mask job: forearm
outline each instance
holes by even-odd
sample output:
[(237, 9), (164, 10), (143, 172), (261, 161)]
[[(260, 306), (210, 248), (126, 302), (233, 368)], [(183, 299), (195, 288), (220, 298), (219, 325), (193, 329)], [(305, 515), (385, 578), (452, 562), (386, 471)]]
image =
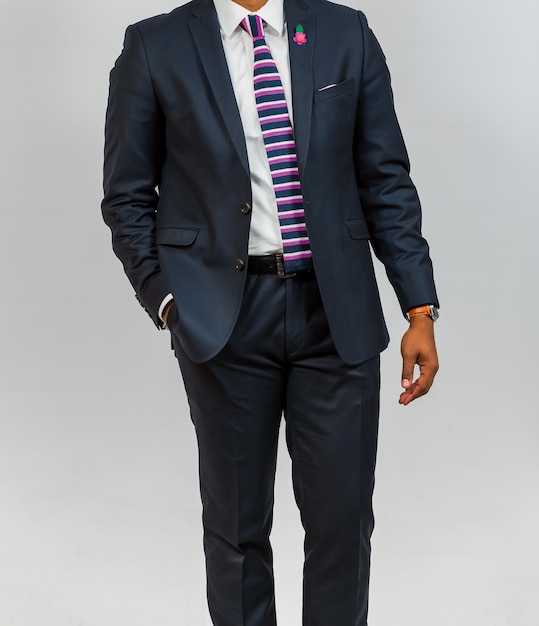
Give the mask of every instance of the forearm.
[(382, 50), (363, 16), (359, 14), (364, 40), (364, 62), (356, 122), (356, 129), (354, 141), (357, 185), (364, 213), (368, 224), (373, 250), (384, 265), (390, 281), (395, 289), (404, 314), (411, 307), (426, 303), (438, 304), (428, 246), (421, 233), (421, 207), (417, 192), (409, 174), (410, 168), (408, 156), (394, 108), (390, 77)]

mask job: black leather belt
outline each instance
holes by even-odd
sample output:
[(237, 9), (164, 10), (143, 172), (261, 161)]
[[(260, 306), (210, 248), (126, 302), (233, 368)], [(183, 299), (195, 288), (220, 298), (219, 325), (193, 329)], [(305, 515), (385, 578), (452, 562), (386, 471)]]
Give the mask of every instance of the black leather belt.
[(283, 257), (283, 253), (278, 253), (274, 254), (261, 256), (249, 256), (247, 271), (252, 274), (271, 275), (277, 275), (282, 278), (288, 278), (300, 275), (310, 274), (311, 269), (288, 273), (285, 272)]

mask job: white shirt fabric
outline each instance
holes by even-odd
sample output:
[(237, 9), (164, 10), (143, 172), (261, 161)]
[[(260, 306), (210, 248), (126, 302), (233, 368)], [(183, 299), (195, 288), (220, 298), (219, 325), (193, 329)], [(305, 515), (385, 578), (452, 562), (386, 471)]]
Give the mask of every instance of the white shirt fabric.
[[(256, 105), (253, 83), (253, 73), (254, 57), (252, 37), (239, 25), (250, 12), (232, 0), (213, 0), (217, 12), (222, 42), (232, 84), (244, 132), (250, 171), (252, 194), (252, 210), (248, 249), (249, 255), (263, 255), (282, 252), (282, 246), (277, 207), (271, 174), (261, 131)], [(287, 31), (284, 15), (283, 0), (268, 0), (266, 4), (256, 12), (263, 21), (266, 41), (270, 49), (281, 78), (291, 122), (293, 125), (291, 80)], [(172, 298), (171, 293), (164, 298), (159, 308), (160, 318), (165, 308)]]

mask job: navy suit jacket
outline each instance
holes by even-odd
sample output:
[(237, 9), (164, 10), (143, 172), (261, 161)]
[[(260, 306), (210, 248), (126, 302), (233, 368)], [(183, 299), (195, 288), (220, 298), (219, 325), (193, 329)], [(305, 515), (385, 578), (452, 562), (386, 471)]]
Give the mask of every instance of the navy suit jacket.
[[(113, 234), (113, 245), (142, 305), (158, 325), (158, 307), (167, 293), (172, 292), (178, 311), (173, 317), (174, 329), (190, 359), (200, 363), (219, 353), (233, 330), (241, 303), (247, 271), (237, 270), (237, 259), (247, 261), (250, 214), (241, 208), (244, 203), (252, 204), (249, 165), (241, 122), (221, 42), (217, 16), (211, 0), (196, 0), (171, 12), (128, 27), (123, 50), (112, 71), (106, 125), (103, 215)], [(322, 0), (284, 0), (289, 40), (295, 134), (307, 223), (316, 274), (335, 346), (345, 362), (358, 363), (385, 349), (388, 339), (375, 280), (370, 249), (381, 259), (404, 312), (417, 305), (437, 302), (428, 247), (421, 234), (421, 210), (416, 191), (410, 179), (408, 157), (394, 110), (390, 80), (384, 56), (362, 13)], [(292, 38), (299, 23), (307, 35), (307, 44), (297, 45)]]

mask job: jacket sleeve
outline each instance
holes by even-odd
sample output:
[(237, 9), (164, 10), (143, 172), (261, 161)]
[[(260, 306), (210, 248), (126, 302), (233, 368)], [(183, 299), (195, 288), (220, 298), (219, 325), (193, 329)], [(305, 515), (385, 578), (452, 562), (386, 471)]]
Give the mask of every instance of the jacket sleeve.
[(114, 252), (122, 262), (126, 273), (136, 293), (137, 298), (157, 326), (161, 326), (158, 314), (159, 305), (168, 292), (159, 267), (155, 237), (158, 188), (164, 156), (164, 117), (154, 91), (143, 42), (137, 26), (130, 26), (126, 32), (123, 50), (110, 74), (110, 88), (105, 127), (104, 194), (102, 205), (103, 218), (111, 230)]
[(356, 160), (356, 176), (363, 208), (369, 228), (373, 250), (384, 265), (389, 279), (396, 293), (403, 313), (417, 305), (438, 303), (428, 245), (421, 233), (421, 208), (416, 189), (409, 176), (410, 166), (406, 149), (394, 109), (390, 77), (383, 53), (363, 14), (358, 12), (364, 47), (362, 79), (359, 96), (354, 143)]

